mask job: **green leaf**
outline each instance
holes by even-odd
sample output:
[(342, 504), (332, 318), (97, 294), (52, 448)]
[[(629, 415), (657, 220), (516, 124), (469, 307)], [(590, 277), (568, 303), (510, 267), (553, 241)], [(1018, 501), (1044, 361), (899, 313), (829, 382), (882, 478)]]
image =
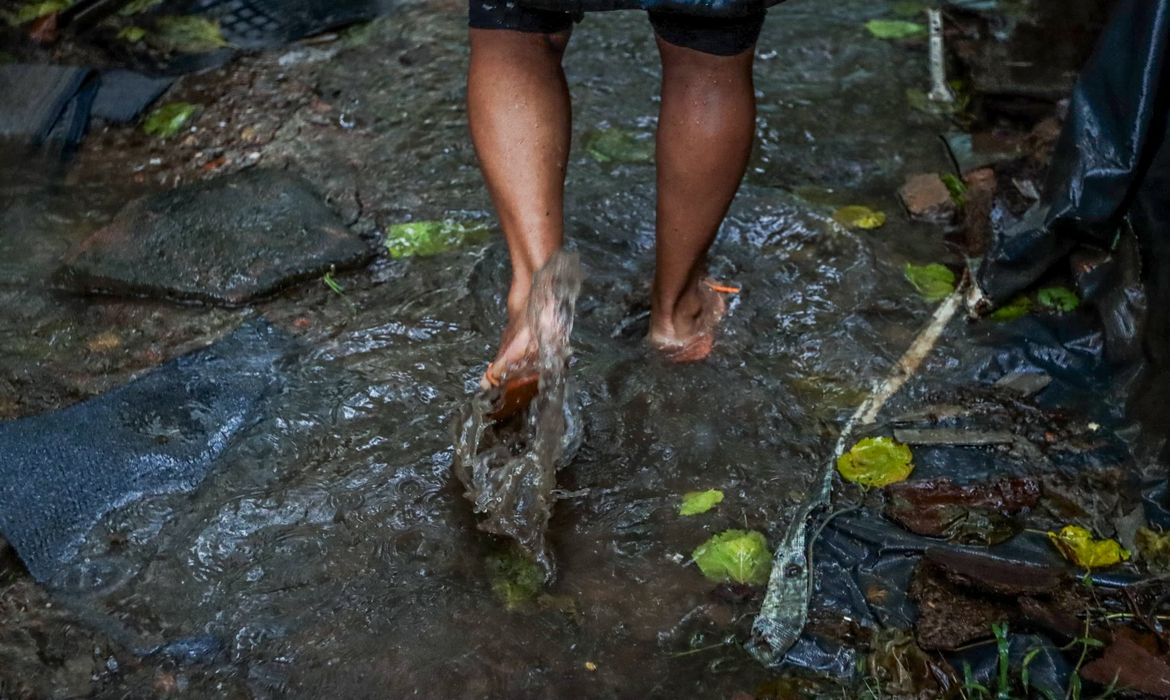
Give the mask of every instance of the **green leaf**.
[(996, 321), (1010, 321), (1023, 317), (1032, 311), (1032, 301), (1026, 296), (1021, 295), (1014, 298), (989, 315), (989, 318)]
[(385, 245), (392, 258), (435, 255), (461, 246), (483, 242), (490, 236), (491, 228), (483, 222), (445, 219), (443, 220), (426, 220), (391, 225), (387, 231)]
[(151, 42), (163, 49), (187, 53), (199, 53), (212, 51), (229, 45), (224, 38), (217, 23), (204, 17), (192, 16), (172, 16), (158, 18), (156, 32), (151, 35)]
[(1047, 536), (1065, 558), (1082, 567), (1088, 569), (1111, 566), (1129, 559), (1131, 554), (1116, 541), (1111, 539), (1095, 539), (1087, 529), (1074, 525), (1067, 525), (1058, 532), (1048, 532)]
[(722, 582), (731, 582), (753, 585), (761, 585), (767, 582), (771, 567), (771, 556), (764, 536), (757, 531), (727, 530), (712, 537), (694, 550), (692, 557), (704, 575), (709, 579)]
[(862, 439), (847, 452), (841, 455), (837, 461), (837, 468), (842, 477), (848, 481), (871, 487), (882, 487), (889, 484), (905, 480), (913, 470), (912, 453), (909, 447), (900, 443), (889, 437), (882, 436)]
[(967, 187), (964, 181), (952, 173), (946, 173), (939, 176), (949, 191), (952, 200), (959, 206), (964, 206)]
[(652, 138), (648, 135), (617, 128), (610, 128), (592, 132), (585, 139), (584, 148), (589, 155), (600, 163), (652, 163), (655, 156), (655, 146)]
[(486, 562), (490, 584), (493, 592), (508, 610), (512, 610), (534, 600), (543, 589), (544, 581), (544, 574), (539, 566), (516, 549), (512, 549), (489, 557)]
[(848, 228), (855, 228), (868, 230), (879, 228), (885, 224), (886, 216), (883, 212), (874, 210), (864, 206), (854, 205), (838, 208), (831, 217), (838, 223)]
[(955, 290), (956, 276), (954, 272), (942, 264), (932, 263), (925, 265), (915, 265), (908, 262), (904, 268), (904, 276), (927, 302), (939, 301), (947, 297)]
[(1058, 285), (1057, 287), (1048, 287), (1038, 290), (1036, 297), (1037, 303), (1041, 308), (1061, 313), (1067, 313), (1075, 310), (1080, 305), (1080, 300), (1073, 290)]
[(118, 14), (122, 16), (131, 16), (145, 11), (161, 3), (163, 0), (131, 0), (119, 10)]
[(689, 492), (683, 495), (679, 508), (679, 514), (683, 516), (690, 516), (705, 513), (713, 508), (724, 500), (724, 495), (722, 491), (715, 489), (709, 489), (704, 491)]
[(874, 37), (881, 39), (902, 39), (920, 36), (928, 33), (926, 28), (923, 24), (902, 20), (882, 20), (876, 19), (866, 22), (865, 27)]
[(143, 129), (146, 134), (166, 138), (173, 136), (181, 130), (198, 110), (198, 106), (190, 103), (182, 102), (172, 102), (161, 105), (153, 110), (147, 117), (143, 125)]
[(892, 13), (896, 16), (901, 17), (909, 17), (920, 16), (926, 12), (927, 5), (919, 0), (898, 0), (890, 5)]
[(136, 26), (127, 26), (120, 30), (117, 35), (118, 38), (125, 40), (131, 43), (136, 43), (140, 41), (145, 37), (147, 32), (144, 28)]
[(38, 2), (29, 2), (18, 7), (15, 12), (4, 12), (4, 16), (8, 24), (12, 26), (17, 26), (31, 22), (44, 16), (65, 10), (72, 4), (71, 0), (49, 0)]

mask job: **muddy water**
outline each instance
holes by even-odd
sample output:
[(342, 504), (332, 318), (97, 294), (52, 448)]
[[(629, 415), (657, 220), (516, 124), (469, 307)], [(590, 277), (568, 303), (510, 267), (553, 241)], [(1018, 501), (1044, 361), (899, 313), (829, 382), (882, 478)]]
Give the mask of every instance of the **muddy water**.
[[(97, 694), (147, 694), (177, 687), (197, 696), (316, 697), (725, 697), (769, 678), (735, 643), (756, 609), (720, 600), (688, 559), (695, 546), (728, 526), (760, 529), (773, 543), (794, 512), (839, 426), (872, 380), (885, 371), (929, 312), (900, 277), (903, 260), (937, 260), (945, 251), (938, 232), (902, 223), (891, 194), (904, 173), (944, 167), (933, 118), (906, 114), (904, 91), (925, 82), (924, 51), (871, 39), (860, 25), (889, 11), (885, 2), (795, 0), (772, 11), (758, 49), (759, 148), (712, 257), (713, 277), (741, 286), (710, 361), (686, 367), (669, 366), (645, 348), (653, 239), (653, 167), (645, 164), (599, 165), (579, 145), (590, 131), (617, 127), (650, 136), (656, 119), (658, 71), (650, 28), (636, 12), (589, 17), (577, 30), (565, 62), (575, 99), (575, 145), (569, 174), (568, 233), (584, 269), (570, 373), (583, 420), (583, 442), (561, 471), (549, 538), (559, 577), (544, 597), (509, 607), (493, 590), (489, 564), (507, 545), (479, 532), (452, 473), (452, 425), (481, 375), (500, 329), (507, 268), (502, 242), (427, 259), (377, 262), (367, 270), (339, 277), (345, 298), (313, 285), (251, 310), (230, 312), (68, 297), (45, 288), (56, 257), (113, 213), (135, 187), (86, 178), (113, 167), (108, 162), (34, 180), (6, 175), (0, 257), (0, 411), (15, 418), (98, 393), (189, 347), (210, 341), (250, 314), (262, 313), (301, 338), (286, 389), (195, 493), (148, 498), (110, 515), (84, 544), (91, 562), (116, 561), (126, 572), (112, 583), (82, 578), (57, 594), (75, 608), (113, 620), (107, 632), (132, 647), (185, 639), (195, 663), (132, 662), (124, 674), (104, 674)], [(465, 130), (461, 80), (466, 58), (460, 8), (408, 6), (319, 69), (317, 91), (350, 114), (357, 128), (320, 131), (292, 120), (263, 157), (307, 174), (342, 208), (360, 200), (355, 227), (369, 231), (410, 217), (490, 216)], [(857, 202), (884, 208), (892, 221), (877, 233), (848, 233), (829, 220), (832, 206)], [(712, 514), (683, 519), (675, 513), (681, 492), (719, 487), (727, 497)]]

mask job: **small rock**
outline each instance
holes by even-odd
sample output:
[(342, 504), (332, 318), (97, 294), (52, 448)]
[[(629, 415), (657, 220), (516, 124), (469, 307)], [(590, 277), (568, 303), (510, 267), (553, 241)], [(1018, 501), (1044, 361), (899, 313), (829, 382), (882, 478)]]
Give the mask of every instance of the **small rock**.
[(953, 218), (957, 208), (945, 183), (935, 174), (917, 174), (909, 176), (904, 184), (899, 190), (899, 197), (912, 219), (940, 224), (949, 223)]

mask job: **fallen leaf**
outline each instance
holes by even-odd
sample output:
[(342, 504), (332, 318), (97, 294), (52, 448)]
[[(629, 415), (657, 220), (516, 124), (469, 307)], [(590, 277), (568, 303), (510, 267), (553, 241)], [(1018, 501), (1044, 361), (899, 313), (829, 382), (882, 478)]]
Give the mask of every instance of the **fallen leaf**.
[(683, 495), (679, 508), (679, 514), (683, 516), (690, 516), (704, 513), (710, 510), (723, 501), (724, 495), (722, 491), (715, 489), (709, 489), (704, 491), (689, 492)]
[(904, 276), (926, 301), (931, 302), (939, 301), (947, 297), (955, 290), (956, 276), (952, 270), (939, 263), (932, 263), (925, 265), (915, 265), (908, 262), (904, 268)]
[(117, 35), (117, 38), (127, 41), (131, 43), (136, 43), (140, 41), (146, 36), (147, 32), (144, 28), (137, 26), (127, 26), (120, 30)]
[(1130, 553), (1116, 541), (1111, 539), (1095, 539), (1087, 529), (1074, 525), (1067, 525), (1056, 533), (1049, 531), (1047, 536), (1065, 558), (1086, 569), (1108, 567), (1130, 559)]
[(143, 130), (146, 134), (166, 138), (173, 136), (181, 130), (198, 110), (198, 106), (190, 103), (182, 102), (171, 102), (159, 106), (148, 115), (143, 124)]
[(881, 39), (904, 39), (924, 35), (927, 31), (926, 27), (919, 23), (902, 20), (882, 20), (876, 19), (866, 22), (865, 27), (874, 37)]
[(703, 574), (709, 579), (720, 582), (731, 582), (754, 585), (762, 585), (767, 581), (771, 566), (771, 556), (764, 536), (757, 531), (727, 530), (712, 537), (694, 550), (692, 557)]
[(465, 245), (482, 242), (488, 238), (491, 230), (485, 223), (472, 221), (466, 222), (449, 219), (442, 220), (418, 221), (391, 225), (387, 231), (385, 245), (392, 258), (399, 258), (413, 256), (428, 256), (438, 254)]
[(1022, 295), (1014, 298), (990, 314), (989, 318), (996, 321), (1010, 321), (1023, 317), (1032, 311), (1032, 301), (1027, 297)]
[(609, 128), (591, 132), (585, 139), (584, 148), (589, 155), (600, 163), (652, 163), (656, 154), (653, 139), (649, 136), (618, 128)]
[(885, 224), (886, 216), (883, 212), (874, 210), (864, 206), (856, 205), (850, 205), (837, 209), (831, 217), (838, 223), (848, 228), (856, 228), (868, 230), (879, 228)]
[(224, 38), (217, 23), (204, 17), (192, 16), (159, 17), (156, 24), (156, 31), (150, 35), (150, 42), (162, 49), (187, 53), (200, 53), (212, 51), (229, 45)]
[(1160, 572), (1170, 572), (1170, 532), (1164, 532), (1160, 533), (1145, 527), (1138, 527), (1135, 536), (1135, 543), (1142, 559), (1151, 571)]
[(1064, 313), (1070, 312), (1079, 307), (1080, 300), (1074, 292), (1065, 287), (1048, 287), (1038, 290), (1036, 297), (1037, 304), (1044, 309)]
[(534, 600), (543, 588), (544, 576), (541, 567), (517, 550), (512, 549), (490, 556), (486, 561), (492, 591), (508, 610), (512, 610)]
[(870, 487), (879, 487), (905, 480), (913, 470), (912, 453), (909, 447), (889, 437), (881, 436), (859, 440), (848, 452), (841, 455), (837, 461), (837, 469), (841, 476), (848, 481)]
[(5, 17), (8, 24), (12, 26), (18, 26), (67, 9), (72, 4), (70, 0), (50, 0), (41, 2), (32, 2), (23, 4), (14, 12), (6, 12)]

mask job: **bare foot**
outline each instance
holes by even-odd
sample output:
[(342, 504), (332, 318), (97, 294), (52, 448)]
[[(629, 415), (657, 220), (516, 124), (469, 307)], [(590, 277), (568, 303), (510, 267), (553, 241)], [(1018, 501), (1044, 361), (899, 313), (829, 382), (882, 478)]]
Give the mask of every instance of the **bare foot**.
[(671, 362), (684, 363), (701, 361), (711, 354), (718, 325), (727, 311), (723, 293), (736, 293), (739, 289), (718, 285), (707, 278), (697, 283), (679, 302), (671, 315), (661, 314), (659, 318), (652, 317), (648, 342)]

